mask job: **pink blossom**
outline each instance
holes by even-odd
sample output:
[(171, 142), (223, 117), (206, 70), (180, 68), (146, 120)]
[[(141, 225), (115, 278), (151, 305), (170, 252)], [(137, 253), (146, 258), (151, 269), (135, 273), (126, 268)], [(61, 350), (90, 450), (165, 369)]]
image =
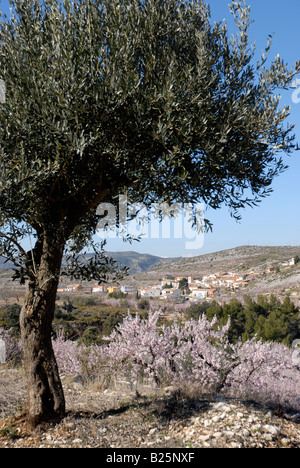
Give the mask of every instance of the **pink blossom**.
[(197, 320), (190, 320), (181, 325), (176, 321), (170, 326), (158, 327), (159, 313), (155, 312), (145, 319), (128, 315), (107, 339), (109, 344), (105, 351), (110, 364), (118, 375), (136, 381), (141, 378), (153, 381), (158, 385), (197, 385), (206, 390), (241, 398), (249, 398), (264, 402), (300, 409), (300, 371), (293, 361), (291, 349), (278, 343), (263, 343), (254, 339), (245, 343), (231, 344), (228, 339), (229, 321), (224, 327), (219, 327), (216, 317), (210, 323), (204, 315)]

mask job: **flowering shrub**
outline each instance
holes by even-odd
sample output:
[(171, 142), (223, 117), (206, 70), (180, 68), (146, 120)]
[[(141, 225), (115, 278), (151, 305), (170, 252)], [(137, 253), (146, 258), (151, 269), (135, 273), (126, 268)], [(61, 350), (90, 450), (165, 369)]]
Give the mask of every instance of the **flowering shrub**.
[(21, 341), (15, 338), (11, 332), (11, 330), (8, 330), (0, 329), (0, 339), (2, 339), (5, 344), (5, 356), (6, 362), (15, 364), (19, 363), (22, 359), (23, 354)]
[(79, 358), (80, 353), (81, 349), (76, 341), (66, 340), (63, 335), (61, 330), (57, 335), (56, 339), (52, 343), (58, 366), (61, 373), (65, 375), (76, 375), (81, 374), (81, 366)]
[(157, 327), (159, 313), (154, 313), (147, 319), (127, 316), (108, 338), (109, 344), (105, 351), (110, 364), (118, 375), (134, 380), (141, 378), (153, 381), (158, 385), (199, 385), (205, 390), (235, 397), (250, 398), (261, 401), (300, 409), (300, 369), (292, 360), (292, 350), (282, 344), (274, 343), (263, 343), (254, 339), (243, 343), (230, 344), (228, 337), (230, 322), (220, 328), (216, 318), (210, 322), (204, 315), (197, 320), (190, 320), (180, 326), (176, 321), (170, 326)]
[[(227, 343), (230, 349), (226, 336), (228, 329), (227, 325), (220, 331), (214, 331), (215, 321), (210, 322), (203, 317), (200, 321), (190, 321), (181, 327), (176, 321), (171, 327), (166, 326), (158, 327), (159, 312), (155, 312), (145, 319), (128, 315), (124, 320), (112, 333), (107, 339), (111, 343), (105, 350), (107, 357), (118, 373), (129, 376), (131, 380), (136, 380), (140, 377), (155, 381), (157, 385), (178, 383), (191, 381), (206, 385), (213, 385), (217, 379), (219, 361), (219, 357), (226, 349)], [(203, 356), (204, 344), (207, 354)], [(197, 354), (197, 366), (195, 366), (195, 358)]]
[[(112, 376), (116, 379), (125, 379), (130, 382), (149, 382), (158, 385), (196, 386), (202, 390), (221, 394), (225, 396), (243, 398), (300, 410), (300, 369), (298, 360), (293, 359), (293, 349), (279, 343), (258, 341), (254, 339), (243, 342), (231, 343), (228, 337), (230, 321), (221, 327), (215, 317), (211, 322), (203, 315), (198, 320), (192, 319), (180, 324), (176, 321), (170, 326), (158, 326), (159, 312), (154, 312), (146, 319), (128, 314), (106, 340), (107, 346), (91, 346), (79, 345), (78, 342), (66, 340), (60, 332), (52, 343), (60, 371), (64, 375), (81, 375), (84, 379), (99, 378), (109, 381)], [(8, 332), (0, 331), (0, 336), (7, 345), (7, 359), (21, 352), (20, 343), (13, 339)]]
[(62, 330), (53, 341), (53, 347), (60, 373), (64, 375), (81, 375), (86, 380), (97, 377), (103, 364), (103, 348), (99, 346), (95, 345), (89, 347), (82, 344), (80, 346), (77, 341), (66, 340), (63, 335)]
[(233, 371), (228, 380), (228, 389), (226, 393), (232, 396), (246, 398), (265, 403), (270, 403), (300, 410), (300, 396), (299, 392), (300, 384), (300, 368), (293, 361), (291, 349), (282, 344), (271, 342), (264, 342), (253, 340), (245, 342), (241, 345), (237, 345), (237, 352), (240, 363)]

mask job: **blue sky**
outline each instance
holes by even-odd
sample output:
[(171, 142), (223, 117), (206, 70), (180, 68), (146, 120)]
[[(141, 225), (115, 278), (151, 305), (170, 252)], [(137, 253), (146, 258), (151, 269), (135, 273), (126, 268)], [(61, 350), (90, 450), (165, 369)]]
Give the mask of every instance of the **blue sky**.
[[(226, 208), (216, 211), (209, 210), (205, 215), (214, 225), (213, 232), (205, 235), (203, 246), (197, 249), (186, 249), (186, 239), (145, 239), (138, 243), (128, 244), (119, 239), (108, 240), (107, 249), (112, 251), (125, 250), (133, 250), (154, 255), (171, 257), (180, 256), (194, 256), (243, 245), (300, 245), (300, 151), (289, 157), (283, 155), (285, 163), (289, 165), (289, 169), (275, 180), (273, 184), (274, 191), (271, 196), (261, 202), (260, 206), (253, 209), (249, 208), (242, 211), (242, 221), (238, 223), (230, 217)], [(252, 42), (256, 39), (257, 55), (265, 48), (269, 34), (274, 34), (270, 56), (273, 60), (278, 53), (292, 67), (300, 57), (300, 0), (248, 0), (251, 10), (251, 16), (254, 21), (250, 34)], [(284, 92), (281, 105), (291, 105), (291, 112), (289, 121), (296, 126), (295, 131), (297, 140), (300, 145), (300, 103), (296, 104), (292, 99), (292, 91)], [(228, 7), (229, 0), (207, 0), (211, 7), (212, 19), (217, 21), (225, 19), (231, 27), (232, 23)], [(0, 9), (8, 13), (8, 0), (1, 0)]]

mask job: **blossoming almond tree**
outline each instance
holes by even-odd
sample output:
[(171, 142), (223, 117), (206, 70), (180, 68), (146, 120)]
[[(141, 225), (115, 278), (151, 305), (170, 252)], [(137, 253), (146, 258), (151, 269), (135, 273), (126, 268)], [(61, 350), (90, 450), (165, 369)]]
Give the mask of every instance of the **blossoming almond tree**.
[[(233, 1), (229, 7), (236, 21), (237, 34), (231, 37), (225, 23), (211, 24), (208, 5), (202, 0), (11, 0), (12, 17), (0, 19), (0, 77), (6, 85), (6, 95), (0, 106), (0, 245), (2, 254), (17, 264), (15, 276), (27, 284), (27, 293), (20, 319), (28, 388), (28, 420), (32, 426), (63, 418), (65, 413), (64, 397), (51, 342), (51, 327), (64, 249), (71, 240), (73, 251), (79, 252), (93, 235), (98, 221), (97, 208), (100, 202), (113, 202), (118, 194), (127, 194), (128, 200), (149, 205), (154, 202), (203, 203), (215, 209), (227, 205), (234, 216), (240, 216), (239, 210), (247, 205), (254, 205), (271, 191), (271, 182), (285, 168), (279, 152), (291, 153), (295, 147), (292, 126), (285, 123), (290, 109), (279, 107), (278, 89), (289, 86), (300, 66), (290, 69), (279, 56), (266, 66), (267, 53), (257, 62), (254, 58), (254, 48), (249, 44), (248, 31), (251, 24), (249, 9), (244, 2)], [(90, 264), (92, 278), (103, 265), (102, 261)], [(32, 237), (32, 249), (26, 251), (22, 239)], [(88, 272), (82, 267), (78, 270), (89, 278)]]
[(144, 319), (128, 315), (107, 339), (109, 343), (107, 347), (98, 348), (98, 360), (104, 361), (106, 357), (110, 367), (118, 377), (127, 378), (132, 382), (140, 380), (153, 382), (158, 386), (175, 385), (199, 388), (205, 391), (229, 396), (254, 399), (257, 401), (277, 404), (296, 410), (300, 409), (299, 387), (300, 383), (300, 367), (292, 358), (293, 350), (284, 345), (271, 342), (262, 342), (256, 339), (231, 344), (228, 335), (230, 320), (225, 326), (221, 326), (215, 317), (211, 322), (204, 315), (197, 320), (191, 319), (180, 325), (176, 322), (169, 326), (158, 327), (159, 313), (157, 312)]

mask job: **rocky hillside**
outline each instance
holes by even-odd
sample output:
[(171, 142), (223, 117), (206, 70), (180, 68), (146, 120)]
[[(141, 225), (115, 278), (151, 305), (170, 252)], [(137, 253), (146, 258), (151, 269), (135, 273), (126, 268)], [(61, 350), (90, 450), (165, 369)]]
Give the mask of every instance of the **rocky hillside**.
[(12, 369), (0, 370), (0, 448), (145, 448), (149, 449), (176, 448), (194, 449), (199, 448), (300, 448), (300, 414), (288, 413), (278, 409), (263, 407), (253, 403), (233, 400), (216, 400), (199, 394), (189, 395), (171, 388), (167, 388), (159, 392), (148, 389), (139, 389), (138, 393), (124, 387), (103, 390), (95, 384), (86, 388), (80, 378), (63, 379), (68, 413), (66, 418), (59, 424), (46, 430), (30, 434), (27, 430), (23, 417), (17, 414), (24, 404), (25, 388), (24, 379), (20, 371)]
[[(300, 255), (300, 247), (289, 246), (281, 247), (259, 246), (242, 246), (236, 248), (199, 256), (174, 259), (168, 263), (158, 265), (146, 271), (133, 275), (136, 282), (146, 284), (150, 282), (154, 282), (167, 275), (178, 276), (187, 276), (191, 275), (197, 277), (214, 273), (222, 273), (230, 271), (234, 271), (247, 274), (251, 272), (259, 273), (254, 280), (251, 280), (248, 287), (234, 293), (234, 296), (248, 294), (248, 295), (269, 294), (274, 294), (284, 296), (288, 294), (295, 299), (296, 302), (300, 300), (300, 263), (289, 267), (282, 266), (283, 263)], [(276, 270), (265, 275), (259, 274), (267, 271), (269, 267), (276, 267)], [(229, 299), (233, 293), (229, 293), (228, 295)]]
[(108, 252), (107, 254), (112, 257), (120, 264), (124, 266), (129, 267), (129, 273), (134, 274), (147, 271), (158, 266), (164, 267), (163, 266), (178, 260), (180, 259), (164, 258), (148, 254), (143, 254), (132, 251), (128, 252)]
[[(149, 275), (165, 274), (178, 275), (198, 274), (228, 269), (246, 270), (252, 268), (262, 268), (268, 265), (290, 259), (300, 254), (300, 246), (281, 246), (277, 247), (263, 246), (242, 246), (231, 249), (223, 250), (218, 252), (191, 257), (184, 257), (164, 258), (157, 256), (133, 251), (117, 252), (107, 252), (107, 255), (112, 257), (120, 264), (129, 268), (129, 273), (133, 274), (145, 272)], [(0, 256), (0, 270), (8, 270), (14, 266), (9, 262), (5, 263), (5, 259)]]
[(236, 248), (220, 251), (213, 253), (192, 257), (185, 257), (178, 259), (173, 259), (168, 263), (158, 265), (147, 271), (149, 275), (160, 273), (161, 274), (182, 275), (180, 276), (191, 274), (196, 276), (206, 273), (214, 273), (218, 271), (225, 271), (232, 270), (243, 271), (251, 269), (262, 269), (270, 265), (276, 264), (292, 258), (300, 254), (300, 246), (281, 246), (277, 247), (263, 246), (241, 246)]

